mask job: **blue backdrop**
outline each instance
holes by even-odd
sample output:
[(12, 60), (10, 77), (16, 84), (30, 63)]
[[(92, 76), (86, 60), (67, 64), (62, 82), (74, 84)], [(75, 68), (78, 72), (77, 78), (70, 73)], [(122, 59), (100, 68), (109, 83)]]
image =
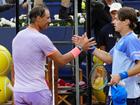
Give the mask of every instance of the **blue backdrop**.
[[(57, 48), (58, 48), (61, 53), (65, 53), (71, 50), (73, 46), (71, 42), (71, 38), (73, 34), (73, 27), (49, 27), (48, 29), (43, 31), (42, 33), (43, 33), (49, 37), (54, 43)], [(16, 28), (0, 28), (0, 44), (4, 46), (12, 53), (12, 41), (13, 39), (16, 35)], [(68, 68), (64, 67), (60, 69), (59, 72), (59, 76), (63, 77), (67, 77), (73, 75), (73, 72), (71, 68)], [(79, 27), (79, 33), (80, 35), (84, 33), (84, 29), (81, 25), (81, 27)]]

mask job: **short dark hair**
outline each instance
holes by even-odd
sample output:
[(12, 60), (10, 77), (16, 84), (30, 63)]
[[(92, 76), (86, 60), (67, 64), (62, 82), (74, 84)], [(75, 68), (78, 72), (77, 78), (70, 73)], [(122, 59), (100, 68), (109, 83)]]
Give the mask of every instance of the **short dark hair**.
[(129, 19), (130, 23), (129, 26), (132, 30), (133, 29), (136, 27), (137, 20), (138, 21), (137, 17), (137, 13), (136, 13), (134, 8), (128, 7), (125, 7), (121, 8), (118, 12), (118, 16), (119, 20), (124, 21), (127, 19)]
[(38, 16), (42, 17), (45, 16), (45, 10), (48, 9), (46, 6), (37, 6), (33, 8), (32, 8), (29, 14), (30, 23), (34, 23), (37, 17)]

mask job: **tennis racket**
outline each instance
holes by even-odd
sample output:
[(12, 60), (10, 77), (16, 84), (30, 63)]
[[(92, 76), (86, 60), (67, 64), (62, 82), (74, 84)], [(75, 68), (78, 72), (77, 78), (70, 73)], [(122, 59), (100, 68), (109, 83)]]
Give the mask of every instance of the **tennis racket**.
[[(103, 66), (105, 65), (100, 65), (98, 64), (94, 66), (93, 69), (90, 74), (91, 84), (92, 88), (95, 90), (101, 90), (105, 87), (107, 86), (111, 86), (111, 84), (109, 82), (108, 78), (112, 78), (108, 76), (111, 76), (107, 74), (107, 71), (105, 67)], [(122, 81), (121, 80), (118, 84), (122, 86), (125, 86), (125, 83)], [(113, 85), (114, 89), (115, 87), (115, 85)]]
[(100, 65), (98, 64), (94, 66), (90, 74), (90, 79), (92, 88), (95, 90), (102, 90), (105, 86), (109, 86), (108, 82), (110, 81), (108, 81), (107, 72), (104, 66), (105, 65)]

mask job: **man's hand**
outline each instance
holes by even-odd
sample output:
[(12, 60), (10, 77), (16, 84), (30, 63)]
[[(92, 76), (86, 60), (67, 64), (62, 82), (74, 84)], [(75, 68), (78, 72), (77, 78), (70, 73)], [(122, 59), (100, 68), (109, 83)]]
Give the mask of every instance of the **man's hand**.
[(111, 79), (109, 83), (107, 84), (111, 85), (115, 85), (118, 84), (122, 86), (125, 86), (125, 82), (121, 81), (121, 78), (119, 74), (113, 74), (112, 76), (111, 74)]
[(115, 75), (111, 75), (111, 79), (109, 83), (110, 85), (114, 85), (119, 83), (120, 79), (120, 78), (119, 74), (113, 74)]
[(89, 50), (91, 46), (92, 46), (96, 45), (96, 41), (93, 41), (92, 37), (91, 39), (88, 39), (86, 33), (81, 36), (75, 35), (72, 37), (72, 41), (74, 44), (82, 47), (84, 51)]

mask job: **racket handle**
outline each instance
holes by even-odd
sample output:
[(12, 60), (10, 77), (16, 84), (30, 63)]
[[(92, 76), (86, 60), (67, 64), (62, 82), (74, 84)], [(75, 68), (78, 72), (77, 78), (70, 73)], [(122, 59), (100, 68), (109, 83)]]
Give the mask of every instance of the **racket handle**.
[[(118, 85), (125, 86), (125, 82), (121, 81), (118, 83)], [(108, 81), (107, 86), (111, 86), (113, 85), (109, 82)]]

